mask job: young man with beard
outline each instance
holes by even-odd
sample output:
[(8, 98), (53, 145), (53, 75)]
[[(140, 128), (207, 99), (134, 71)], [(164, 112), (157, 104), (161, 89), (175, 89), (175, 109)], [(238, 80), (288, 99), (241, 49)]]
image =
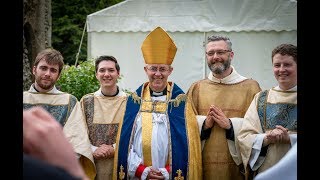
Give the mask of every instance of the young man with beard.
[(120, 119), (123, 115), (126, 103), (126, 93), (119, 89), (117, 85), (118, 79), (120, 75), (120, 67), (116, 58), (112, 56), (99, 56), (95, 62), (95, 69), (96, 77), (100, 84), (100, 88), (96, 92), (87, 94), (81, 98), (80, 102), (86, 124), (88, 129), (89, 137), (92, 146), (92, 150), (97, 172), (96, 180), (112, 180), (114, 154), (116, 147), (116, 137)]
[(261, 89), (257, 81), (241, 76), (231, 64), (234, 54), (232, 50), (232, 43), (228, 37), (218, 36), (210, 36), (206, 45), (206, 58), (208, 66), (211, 71), (207, 78), (196, 82), (192, 84), (188, 91), (188, 97), (192, 102), (193, 109), (196, 113), (199, 125), (201, 127), (201, 137), (203, 148), (202, 155), (203, 173), (204, 179), (216, 180), (240, 180), (245, 179), (244, 171), (240, 154), (238, 143), (236, 137), (242, 122), (240, 118), (243, 117), (251, 102), (255, 94), (259, 92)]
[(95, 170), (93, 158), (91, 151), (91, 147), (85, 125), (85, 123), (81, 117), (81, 110), (80, 105), (75, 96), (58, 90), (55, 86), (55, 84), (59, 78), (64, 65), (63, 58), (60, 52), (52, 48), (48, 48), (40, 52), (35, 59), (33, 69), (33, 74), (35, 77), (35, 81), (31, 86), (29, 90), (23, 93), (23, 108), (28, 109), (35, 106), (41, 106), (46, 110), (63, 126), (63, 130), (73, 147), (78, 156), (84, 170), (89, 178), (93, 179), (96, 173)]
[(198, 128), (197, 120), (190, 103), (185, 93), (175, 84), (167, 80), (173, 70), (172, 63), (176, 53), (177, 49), (172, 39), (161, 27), (156, 27), (145, 39), (141, 47), (144, 59), (146, 64), (144, 70), (149, 80), (143, 84), (134, 92), (128, 98), (124, 118), (120, 122), (119, 131), (117, 141), (119, 144), (116, 149), (113, 179), (167, 179), (179, 179), (202, 180), (201, 150), (200, 135)]

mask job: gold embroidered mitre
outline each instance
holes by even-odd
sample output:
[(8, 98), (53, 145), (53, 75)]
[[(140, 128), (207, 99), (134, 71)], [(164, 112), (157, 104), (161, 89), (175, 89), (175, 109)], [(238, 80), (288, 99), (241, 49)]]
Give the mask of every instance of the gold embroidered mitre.
[(152, 31), (150, 32), (144, 41), (141, 48), (146, 65), (147, 64), (164, 64), (171, 65), (175, 56), (177, 50), (176, 46), (173, 41), (167, 33), (167, 32), (162, 29), (161, 27), (157, 27)]

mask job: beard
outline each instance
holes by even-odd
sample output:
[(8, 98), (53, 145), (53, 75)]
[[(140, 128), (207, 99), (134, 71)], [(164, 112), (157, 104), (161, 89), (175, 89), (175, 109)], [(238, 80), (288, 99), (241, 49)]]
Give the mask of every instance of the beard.
[(224, 61), (220, 63), (220, 62), (211, 63), (209, 64), (208, 62), (209, 69), (215, 74), (222, 74), (224, 72), (230, 67), (231, 63), (231, 59), (229, 57), (228, 60)]
[(55, 83), (56, 82), (51, 79), (49, 80), (52, 82), (48, 83), (45, 84), (40, 81), (42, 80), (41, 77), (37, 77), (35, 80), (38, 86), (43, 89), (45, 90), (49, 90), (52, 89), (53, 85), (54, 86)]

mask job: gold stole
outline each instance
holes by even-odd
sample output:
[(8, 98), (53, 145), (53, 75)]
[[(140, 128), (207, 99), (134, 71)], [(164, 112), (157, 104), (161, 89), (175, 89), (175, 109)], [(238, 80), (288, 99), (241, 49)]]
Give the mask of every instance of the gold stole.
[(168, 82), (167, 85), (167, 101), (154, 101), (152, 102), (150, 94), (149, 83), (145, 88), (143, 92), (142, 99), (141, 109), (142, 127), (142, 142), (143, 156), (144, 162), (142, 163), (146, 166), (152, 166), (152, 156), (151, 152), (152, 130), (152, 112), (159, 113), (165, 113), (167, 109), (167, 106), (168, 98), (172, 96), (170, 96), (170, 91), (171, 87)]

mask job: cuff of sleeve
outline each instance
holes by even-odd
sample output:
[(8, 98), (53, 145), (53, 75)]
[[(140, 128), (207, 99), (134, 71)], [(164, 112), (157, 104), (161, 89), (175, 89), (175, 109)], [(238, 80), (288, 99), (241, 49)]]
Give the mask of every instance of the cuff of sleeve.
[(170, 171), (170, 165), (166, 165), (165, 168), (169, 174)]
[(233, 125), (230, 119), (229, 120), (230, 124), (230, 128), (228, 129), (226, 129), (226, 138), (232, 141), (235, 141), (234, 132)]
[(264, 137), (266, 134), (257, 134), (254, 141), (252, 149), (253, 148), (254, 149), (261, 150), (261, 149), (263, 145), (263, 141)]
[(136, 170), (135, 175), (136, 177), (140, 178), (143, 172), (146, 167), (147, 166), (145, 166), (141, 164), (140, 163)]
[(169, 172), (170, 168), (168, 164), (165, 168), (159, 168), (159, 170), (162, 174), (163, 175), (165, 180), (169, 180)]
[(146, 167), (143, 172), (140, 179), (142, 180), (146, 180), (150, 171), (151, 171), (151, 168), (150, 167)]
[(91, 145), (91, 148), (92, 152), (96, 152), (95, 151), (98, 147)]
[(205, 120), (202, 126), (200, 138), (202, 139), (200, 140), (205, 140), (209, 138), (211, 133), (212, 128), (207, 128), (209, 129), (204, 130), (205, 122), (207, 120)]

